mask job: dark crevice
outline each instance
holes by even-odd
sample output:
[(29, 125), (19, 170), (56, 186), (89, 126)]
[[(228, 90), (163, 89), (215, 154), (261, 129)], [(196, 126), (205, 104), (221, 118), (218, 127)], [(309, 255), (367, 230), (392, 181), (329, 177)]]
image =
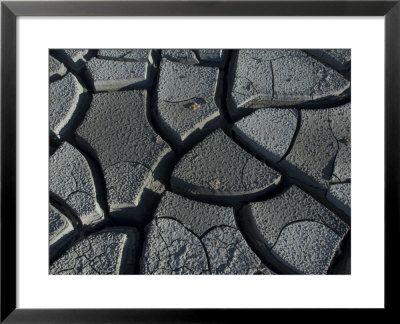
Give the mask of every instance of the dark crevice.
[[(333, 180), (329, 182), (329, 188), (331, 185), (342, 184), (351, 184), (351, 179), (347, 179), (342, 181), (337, 181)], [(337, 176), (333, 174), (335, 177)]]
[(342, 210), (326, 199), (326, 193), (327, 189), (321, 189), (313, 187), (305, 183), (298, 179), (288, 176), (287, 179), (288, 183), (295, 185), (305, 192), (322, 205), (332, 212), (343, 221), (350, 226), (350, 216), (346, 215), (343, 210)]
[(223, 67), (224, 63), (208, 61), (201, 60), (203, 61), (200, 61), (200, 63), (195, 65), (195, 66), (204, 67), (215, 68), (219, 68)]
[(196, 58), (199, 63), (202, 61), (200, 58), (199, 54), (197, 50), (192, 49), (191, 51), (192, 51)]
[[(148, 122), (157, 135), (171, 147), (172, 151), (168, 164), (159, 163), (160, 167), (152, 172), (153, 178), (160, 178), (160, 169), (164, 170), (161, 182), (167, 190), (186, 198), (196, 201), (226, 207), (233, 207), (235, 220), (237, 227), (250, 247), (261, 260), (263, 264), (278, 274), (292, 274), (297, 273), (292, 268), (278, 260), (268, 248), (247, 209), (249, 202), (264, 201), (280, 195), (292, 185), (296, 185), (335, 214), (346, 223), (350, 225), (350, 217), (326, 199), (326, 189), (321, 189), (305, 183), (289, 174), (279, 163), (286, 158), (294, 146), (301, 124), (301, 109), (332, 108), (351, 101), (350, 89), (340, 96), (333, 96), (299, 104), (288, 105), (280, 108), (290, 108), (297, 109), (298, 115), (296, 129), (288, 149), (279, 162), (275, 163), (269, 161), (239, 139), (232, 129), (235, 122), (253, 113), (257, 109), (247, 108), (233, 111), (231, 95), (235, 73), (235, 67), (238, 50), (226, 50), (223, 63), (201, 61), (197, 51), (193, 50), (200, 63), (196, 66), (219, 67), (219, 78), (216, 91), (215, 100), (220, 112), (217, 126), (189, 137), (191, 139), (180, 146), (173, 141), (167, 130), (160, 125), (161, 122), (157, 116), (157, 87), (160, 75), (161, 50), (153, 50), (154, 63), (150, 67), (151, 85), (140, 88), (148, 91), (148, 100), (146, 113)], [(275, 188), (252, 199), (239, 199), (232, 202), (220, 201), (209, 196), (196, 196), (172, 190), (170, 180), (174, 167), (186, 153), (199, 143), (217, 127), (221, 128), (235, 143), (252, 156), (278, 172), (282, 175), (281, 181)], [(154, 214), (162, 196), (146, 186), (138, 206), (126, 211), (126, 217), (119, 218), (117, 214), (110, 215), (107, 200), (107, 195), (104, 174), (95, 152), (87, 145), (78, 140), (74, 133), (90, 106), (90, 100), (84, 103), (80, 117), (65, 140), (81, 152), (88, 162), (95, 181), (96, 195), (106, 215), (106, 220), (93, 228), (85, 228), (78, 217), (67, 204), (57, 197), (50, 196), (50, 202), (59, 205), (65, 215), (75, 222), (74, 228), (79, 228), (80, 239), (88, 235), (102, 230), (128, 226), (136, 228), (138, 234), (137, 251), (133, 268), (125, 273), (140, 274), (140, 265), (142, 261), (142, 255), (147, 234), (146, 228), (154, 218)], [(328, 273), (336, 274), (343, 273), (350, 273), (350, 232), (345, 237), (332, 262)], [(93, 83), (85, 64), (78, 70), (56, 50), (49, 53), (64, 63), (68, 71), (75, 75), (82, 84), (88, 89), (87, 95), (91, 98), (94, 91)], [(228, 225), (214, 226), (199, 236), (189, 229), (177, 219), (170, 217), (182, 224), (186, 229), (199, 238), (205, 252), (210, 273), (211, 269), (209, 256), (204, 244), (201, 239), (214, 228)], [(50, 156), (58, 148), (61, 143), (58, 139), (50, 138)], [(98, 56), (98, 50), (90, 50), (87, 59)], [(141, 220), (135, 220), (134, 215), (143, 214)], [(329, 183), (350, 183), (351, 180)], [(128, 88), (117, 91), (131, 90)], [(272, 74), (272, 65), (270, 61)]]
[(62, 139), (67, 140), (68, 140), (72, 137), (73, 137), (76, 130), (83, 120), (89, 108), (93, 98), (91, 93), (87, 92), (85, 92), (79, 96), (79, 102), (74, 113), (74, 115), (69, 122), (68, 131), (66, 135), (62, 135)]
[[(76, 244), (84, 240), (88, 239), (89, 236), (106, 232), (113, 232), (124, 233), (128, 230), (133, 232), (133, 238), (128, 234), (128, 240), (123, 250), (123, 257), (121, 261), (121, 265), (120, 274), (139, 274), (138, 261), (138, 256), (140, 249), (140, 241), (141, 235), (139, 231), (135, 228), (123, 227), (110, 224), (105, 225), (101, 226), (101, 227), (87, 231), (82, 231), (79, 236), (73, 241), (55, 258), (51, 261), (53, 262), (61, 257), (66, 251), (70, 249)], [(95, 257), (94, 259), (88, 259), (85, 254), (78, 255), (78, 257), (85, 257), (89, 262), (89, 266), (98, 274), (102, 274), (92, 267), (92, 265), (95, 259), (105, 254), (107, 252), (103, 252)], [(74, 268), (69, 269), (65, 269), (57, 273), (58, 274), (69, 270), (73, 270)], [(90, 250), (93, 250), (92, 244), (88, 241), (87, 241), (90, 247)], [(112, 274), (111, 272), (106, 274)]]
[(232, 59), (234, 51), (228, 50), (226, 54), (225, 64), (224, 64), (223, 68), (220, 68), (220, 72), (223, 76), (221, 84), (219, 85), (220, 89), (220, 112), (222, 119), (222, 124), (221, 128), (225, 130), (229, 129), (229, 125), (232, 123), (232, 119), (228, 111), (229, 100), (231, 84), (231, 80), (233, 77), (231, 71)]
[(276, 258), (267, 246), (267, 244), (265, 243), (262, 235), (257, 227), (249, 210), (249, 206), (241, 204), (234, 208), (234, 214), (237, 225), (244, 238), (248, 245), (258, 257), (262, 262), (265, 266), (277, 274), (298, 274), (294, 270), (281, 262)]
[(111, 220), (114, 225), (123, 226), (129, 226), (136, 227), (139, 231), (145, 228), (147, 224), (149, 224), (153, 218), (154, 213), (157, 208), (159, 202), (161, 198), (161, 195), (152, 191), (146, 187), (143, 191), (139, 204), (135, 207), (130, 207), (124, 208), (120, 210), (111, 212), (110, 217)]
[(327, 274), (350, 274), (351, 272), (351, 233), (350, 229), (341, 242), (339, 247), (335, 254), (334, 258), (333, 258), (328, 270)]
[(225, 127), (223, 127), (224, 131), (227, 131), (228, 129), (227, 125), (230, 125), (234, 123), (234, 121), (230, 113), (229, 114), (230, 109), (233, 105), (231, 101), (231, 92), (233, 87), (234, 77), (234, 67), (236, 59), (238, 52), (237, 50), (228, 50), (226, 56), (226, 60), (223, 69), (224, 76), (223, 80), (221, 104), (221, 114), (223, 117), (225, 122)]
[(128, 242), (124, 249), (123, 254), (126, 257), (122, 257), (121, 264), (122, 262), (123, 267), (120, 271), (120, 274), (139, 274), (140, 270), (140, 266), (141, 246), (141, 242), (142, 240), (140, 231), (134, 228), (128, 228), (133, 231), (133, 238), (128, 237)]
[(143, 257), (144, 245), (147, 239), (147, 233), (146, 226), (142, 228), (136, 228), (140, 236), (140, 238), (137, 243), (138, 243), (138, 245), (136, 257), (136, 261), (135, 274), (141, 274), (141, 269), (143, 261)]
[(141, 165), (150, 171), (152, 177), (143, 190), (139, 203), (136, 207), (124, 208), (118, 211), (110, 212), (107, 200), (107, 188), (105, 180), (104, 172), (97, 157), (92, 149), (82, 146), (75, 141), (70, 143), (72, 145), (79, 150), (81, 154), (85, 157), (89, 164), (95, 182), (97, 201), (98, 199), (100, 205), (106, 213), (106, 225), (121, 226), (132, 226), (142, 230), (152, 219), (152, 214), (155, 210), (162, 195), (154, 191), (156, 185), (154, 172), (144, 164), (137, 162), (133, 162)]
[(196, 64), (197, 66), (208, 67), (224, 67), (227, 60), (227, 53), (231, 52), (229, 51), (231, 50), (225, 49), (223, 52), (221, 61), (215, 61), (202, 59), (200, 58), (199, 49), (192, 49), (192, 50), (195, 54), (197, 59), (199, 62), (200, 63)]
[(49, 266), (56, 260), (68, 249), (73, 245), (83, 236), (82, 223), (80, 219), (76, 214), (74, 210), (61, 198), (50, 191), (49, 194), (49, 203), (57, 210), (62, 214), (68, 218), (72, 225), (76, 233), (69, 241), (62, 245), (62, 247), (55, 252), (49, 253)]
[[(341, 219), (348, 224), (350, 224), (350, 220), (348, 216), (340, 209), (330, 202), (326, 200), (326, 188), (321, 188), (315, 187), (300, 180), (294, 177), (290, 174), (281, 166), (279, 162), (277, 163), (272, 162), (266, 159), (257, 152), (251, 150), (251, 148), (244, 143), (242, 143), (241, 139), (233, 133), (231, 139), (237, 144), (244, 150), (251, 155), (257, 159), (278, 172), (282, 175), (283, 186), (277, 188), (274, 192), (276, 195), (276, 190), (283, 189), (294, 184), (304, 191), (327, 208), (334, 213)], [(271, 197), (268, 193), (261, 198), (268, 199)], [(249, 202), (260, 201), (260, 199), (255, 199)]]
[(276, 190), (276, 188), (280, 186), (281, 178), (279, 177), (269, 184), (267, 187), (261, 188), (256, 191), (246, 192), (234, 194), (234, 193), (215, 190), (204, 190), (204, 187), (196, 186), (176, 178), (174, 180), (174, 185), (171, 189), (172, 193), (178, 194), (186, 198), (196, 201), (222, 206), (228, 207), (232, 207), (241, 202), (251, 202), (259, 199), (263, 196), (267, 194)]
[(262, 194), (255, 198), (247, 201), (242, 201), (239, 203), (244, 203), (261, 202), (266, 200), (271, 199), (280, 195), (287, 189), (289, 185), (288, 186), (287, 180), (285, 177), (281, 177), (281, 180), (279, 184), (274, 187), (274, 188), (263, 194)]
[(168, 136), (165, 135), (155, 117), (157, 114), (157, 87), (159, 83), (160, 73), (160, 67), (161, 55), (157, 56), (157, 60), (154, 65), (158, 67), (154, 68), (154, 82), (153, 86), (148, 89), (148, 100), (147, 118), (150, 125), (155, 132), (161, 137), (163, 141), (167, 143), (175, 154), (177, 153), (177, 149), (175, 148), (173, 144), (170, 140)]
[[(349, 65), (342, 69), (339, 69), (337, 65), (331, 64), (323, 57), (327, 55), (321, 50), (317, 49), (312, 49), (310, 50), (306, 49), (301, 50), (306, 53), (306, 54), (319, 62), (328, 68), (333, 70), (337, 72), (343, 76), (346, 80), (350, 81), (351, 77), (351, 63), (347, 64)], [(332, 61), (335, 59), (331, 59)]]
[(344, 91), (347, 93), (340, 97), (333, 97), (317, 99), (300, 103), (294, 104), (280, 105), (274, 106), (272, 101), (272, 105), (267, 106), (264, 108), (244, 108), (240, 107), (236, 109), (232, 116), (230, 117), (231, 125), (246, 117), (250, 115), (259, 109), (277, 108), (280, 109), (295, 109), (299, 111), (304, 110), (313, 110), (335, 108), (344, 105), (351, 102), (350, 92)]
[(114, 224), (111, 220), (107, 220), (98, 224), (94, 226), (89, 227), (83, 225), (81, 221), (70, 206), (64, 202), (60, 202), (60, 198), (50, 192), (50, 203), (59, 210), (73, 222), (78, 221), (78, 225), (73, 227), (78, 231), (78, 235), (54, 258), (50, 259), (50, 264), (56, 260), (69, 249), (74, 245), (79, 242), (87, 238), (91, 235), (103, 232), (103, 231), (110, 230), (121, 229), (121, 226)]
[[(90, 92), (94, 92), (93, 83), (88, 72), (86, 64), (84, 61), (80, 60), (76, 63), (71, 60), (63, 50), (56, 50), (52, 49), (54, 50), (50, 50), (50, 54), (64, 64), (67, 69), (67, 73), (69, 72), (73, 74)], [(89, 50), (87, 54), (84, 57), (87, 62), (91, 58), (97, 56), (97, 50)]]
[(224, 207), (231, 207), (238, 203), (239, 202), (227, 202), (222, 198), (221, 200), (215, 199), (211, 199), (212, 201), (211, 202), (209, 196), (196, 195), (192, 195), (189, 193), (183, 191), (179, 191), (171, 189), (167, 190), (177, 195), (183, 197), (190, 200), (202, 203), (212, 204), (212, 205)]
[[(153, 87), (149, 91), (149, 96), (150, 100), (149, 107), (149, 113), (148, 120), (154, 130), (172, 149), (177, 157), (179, 159), (208, 135), (213, 131), (220, 126), (221, 118), (219, 117), (209, 121), (200, 129), (195, 129), (187, 138), (182, 141), (178, 135), (167, 125), (163, 122), (159, 116), (157, 105), (158, 100), (157, 95), (157, 86), (159, 82), (159, 69), (157, 69), (156, 81)], [(218, 108), (220, 106), (219, 99), (221, 96), (220, 86), (221, 72), (219, 74), (219, 79), (217, 82), (217, 86), (215, 98), (215, 102)], [(189, 98), (175, 102), (168, 102), (171, 103), (178, 103), (193, 100), (203, 101), (201, 94), (196, 97)]]
[[(325, 181), (327, 183), (331, 179), (334, 168), (334, 165), (337, 154), (337, 150), (336, 152), (330, 159), (322, 170), (322, 177)], [(326, 188), (326, 183), (325, 186)]]
[(62, 75), (56, 74), (52, 76), (49, 79), (49, 83), (52, 83), (60, 80), (66, 75)]
[[(122, 225), (133, 225), (141, 227), (148, 223), (149, 219), (149, 213), (154, 210), (154, 205), (157, 205), (160, 196), (152, 191), (154, 182), (154, 180), (149, 183), (149, 187), (144, 189), (145, 192), (138, 207), (127, 211), (122, 211), (126, 220), (117, 220), (113, 217), (110, 218), (111, 223)], [(86, 141), (75, 134), (75, 136), (69, 139), (70, 144), (77, 148), (87, 159), (90, 163), (91, 168), (94, 173), (94, 177), (96, 185), (96, 189), (103, 202), (102, 207), (105, 206), (108, 216), (110, 212), (108, 208), (107, 199), (106, 184), (105, 182), (104, 171), (101, 166), (101, 164), (94, 150)], [(161, 174), (161, 170), (164, 163), (169, 164), (173, 163), (174, 157), (170, 154), (168, 154), (161, 159), (159, 166), (153, 170), (148, 166), (135, 161), (134, 163), (139, 163), (151, 171), (153, 179), (159, 180), (161, 183), (169, 185), (165, 179), (169, 179), (169, 174), (165, 175)], [(142, 214), (141, 220), (137, 221), (134, 217), (130, 217), (134, 220), (129, 222), (129, 214), (136, 215)], [(146, 109), (146, 116), (149, 120), (148, 112)], [(118, 212), (112, 215), (110, 216), (118, 216)], [(166, 172), (171, 168), (165, 167)]]
[(74, 137), (71, 137), (67, 142), (79, 151), (86, 160), (88, 164), (93, 178), (96, 194), (96, 199), (104, 213), (105, 219), (107, 221), (109, 217), (109, 210), (107, 200), (107, 196), (105, 180), (104, 174), (99, 162), (96, 158), (91, 155), (89, 151), (87, 151), (79, 145), (76, 141)]
[(143, 242), (143, 232), (134, 227), (126, 226), (121, 226), (112, 222), (108, 222), (101, 227), (96, 229), (89, 232), (87, 231), (81, 236), (80, 240), (87, 239), (90, 235), (99, 234), (105, 232), (113, 232), (124, 233), (128, 230), (133, 232), (133, 237), (128, 234), (128, 242), (124, 248), (123, 255), (126, 256), (122, 258), (121, 264), (122, 266), (120, 274), (139, 274), (139, 270), (142, 246)]
[(61, 141), (57, 141), (53, 139), (50, 136), (49, 143), (49, 157), (53, 155), (60, 146), (61, 145)]
[(50, 203), (70, 220), (74, 228), (79, 232), (81, 232), (83, 227), (82, 221), (72, 208), (69, 205), (66, 201), (56, 194), (50, 191), (49, 194), (50, 199)]
[[(61, 130), (59, 135), (57, 135), (51, 130), (49, 124), (50, 134), (50, 146), (57, 148), (60, 146), (62, 141), (68, 141), (73, 137), (76, 130), (80, 124), (83, 120), (86, 114), (92, 100), (92, 95), (89, 91), (85, 91), (79, 95), (78, 102), (69, 120)], [(50, 110), (49, 115), (50, 117)]]
[[(320, 98), (308, 100), (303, 102), (294, 103), (284, 102), (279, 102), (274, 99), (275, 94), (274, 75), (273, 77), (274, 72), (272, 64), (273, 60), (269, 60), (270, 64), (270, 68), (272, 73), (272, 82), (273, 94), (272, 99), (269, 103), (265, 103), (265, 108), (284, 108), (307, 109), (314, 109), (331, 108), (343, 105), (351, 101), (351, 94), (350, 87), (341, 93), (337, 95), (332, 95)], [(251, 114), (254, 110), (260, 108), (247, 108), (241, 107), (235, 108), (229, 97), (230, 102), (229, 106), (232, 118), (235, 122)], [(234, 51), (233, 54), (232, 65), (231, 69), (234, 70), (234, 65), (238, 55), (238, 51)], [(251, 100), (246, 103), (247, 106), (253, 99), (257, 100), (257, 95)], [(229, 91), (232, 92), (232, 86)], [(242, 94), (246, 96), (248, 95)]]
[[(152, 66), (157, 69), (159, 69), (161, 60), (161, 50), (159, 50), (153, 49), (151, 53), (151, 54), (153, 61)], [(156, 84), (158, 83), (156, 82), (155, 82)]]
[[(177, 161), (177, 150), (172, 143), (169, 138), (162, 130), (156, 119), (155, 115), (157, 114), (157, 86), (159, 82), (160, 72), (160, 66), (161, 56), (160, 51), (154, 51), (153, 60), (154, 58), (154, 65), (152, 69), (154, 77), (154, 84), (147, 89), (148, 94), (147, 96), (146, 111), (146, 115), (147, 121), (150, 126), (153, 130), (162, 140), (168, 144), (171, 149), (171, 153), (167, 154), (168, 155), (163, 158), (163, 162), (160, 162), (154, 171), (153, 177), (160, 181), (164, 185), (166, 189), (170, 188), (170, 178), (175, 165)], [(163, 167), (163, 173), (161, 170)], [(161, 172), (163, 175), (160, 175)]]

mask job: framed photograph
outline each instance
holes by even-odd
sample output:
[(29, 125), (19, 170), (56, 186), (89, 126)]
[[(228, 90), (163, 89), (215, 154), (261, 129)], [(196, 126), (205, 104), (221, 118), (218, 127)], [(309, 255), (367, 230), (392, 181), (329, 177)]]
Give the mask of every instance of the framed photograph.
[(87, 1), (4, 1), (1, 7), (1, 321), (6, 323), (35, 322), (231, 322), (273, 309), (370, 308), (390, 310), (393, 306), (394, 266), (389, 266), (398, 233), (398, 160), (400, 5), (397, 1)]

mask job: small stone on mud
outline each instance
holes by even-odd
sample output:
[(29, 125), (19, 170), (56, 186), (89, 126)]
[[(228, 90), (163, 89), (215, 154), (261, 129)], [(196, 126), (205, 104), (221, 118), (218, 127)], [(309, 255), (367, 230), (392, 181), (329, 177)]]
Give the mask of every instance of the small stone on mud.
[(210, 180), (209, 184), (211, 188), (215, 190), (219, 189), (220, 185), (220, 181), (219, 179), (215, 179), (211, 181)]
[(195, 110), (199, 108), (200, 108), (200, 104), (196, 103), (194, 103), (190, 105), (189, 108), (193, 110)]

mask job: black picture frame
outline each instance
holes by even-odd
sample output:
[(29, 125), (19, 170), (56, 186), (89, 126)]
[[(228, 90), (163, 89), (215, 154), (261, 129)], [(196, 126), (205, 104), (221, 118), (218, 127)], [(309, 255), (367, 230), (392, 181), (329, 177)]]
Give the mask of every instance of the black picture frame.
[(398, 283), (396, 269), (390, 262), (398, 256), (397, 247), (399, 231), (399, 164), (400, 146), (399, 142), (400, 114), (400, 1), (237, 1), (165, 1), (129, 1), (75, 2), (53, 1), (1, 1), (1, 243), (1, 322), (8, 323), (127, 323), (172, 322), (176, 323), (211, 322), (235, 322), (244, 318), (267, 318), (266, 310), (220, 309), (209, 310), (179, 309), (25, 309), (16, 308), (16, 190), (16, 56), (16, 20), (18, 16), (384, 16), (385, 22), (385, 184), (385, 310), (394, 310)]

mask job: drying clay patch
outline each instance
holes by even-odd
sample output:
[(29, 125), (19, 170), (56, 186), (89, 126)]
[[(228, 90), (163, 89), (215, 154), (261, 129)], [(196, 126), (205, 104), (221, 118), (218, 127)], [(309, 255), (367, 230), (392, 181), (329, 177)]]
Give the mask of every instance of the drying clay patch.
[(258, 108), (284, 106), (292, 106), (298, 104), (310, 104), (314, 101), (319, 102), (327, 101), (333, 98), (338, 100), (345, 95), (351, 84), (343, 76), (334, 70), (329, 68), (300, 50), (239, 50), (235, 63), (235, 73), (229, 107), (232, 115), (240, 114), (239, 108)]
[(212, 49), (194, 47), (190, 49), (129, 48), (97, 49), (49, 49), (49, 189), (50, 193), (49, 228), (49, 261), (51, 274), (238, 275), (305, 274), (350, 274), (351, 252), (351, 50), (346, 49)]
[(221, 199), (227, 202), (233, 202), (254, 197), (260, 194), (268, 191), (275, 187), (279, 182), (281, 177), (279, 173), (257, 160), (242, 149), (219, 129), (208, 136), (199, 144), (186, 154), (179, 162), (176, 166), (172, 174), (171, 183), (173, 189), (179, 192), (189, 193), (194, 196), (205, 196), (211, 199)]

